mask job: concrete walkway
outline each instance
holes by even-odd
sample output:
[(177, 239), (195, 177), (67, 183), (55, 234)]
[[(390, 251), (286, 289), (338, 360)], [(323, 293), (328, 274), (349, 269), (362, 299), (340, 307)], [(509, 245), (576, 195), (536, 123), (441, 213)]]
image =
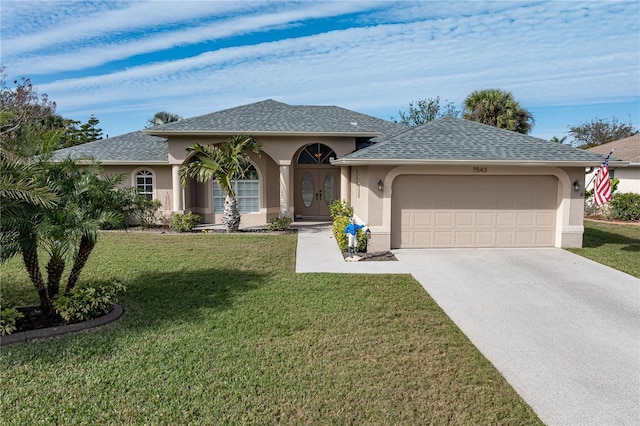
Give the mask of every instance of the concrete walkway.
[(482, 353), (487, 357), (547, 425), (640, 425), (640, 280), (618, 271), (560, 249), (482, 249), (394, 250), (398, 261), (345, 263), (328, 225), (299, 226), (296, 272), (376, 273), (411, 273), (430, 295)]

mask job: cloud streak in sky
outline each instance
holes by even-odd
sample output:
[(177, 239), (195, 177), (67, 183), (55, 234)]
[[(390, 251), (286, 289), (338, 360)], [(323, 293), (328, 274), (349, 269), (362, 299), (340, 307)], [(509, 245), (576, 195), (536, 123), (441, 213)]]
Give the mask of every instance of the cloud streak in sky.
[(493, 87), (511, 90), (522, 103), (533, 106), (574, 105), (608, 102), (627, 102), (639, 99), (639, 6), (637, 2), (376, 2), (162, 2), (20, 3), (3, 1), (2, 61), (9, 74), (28, 76), (70, 115), (90, 112), (135, 111), (149, 115), (149, 111), (167, 109), (185, 116), (201, 114), (255, 100), (273, 98), (290, 103), (335, 104), (365, 112), (394, 111), (413, 100), (438, 96), (460, 103), (472, 90)]

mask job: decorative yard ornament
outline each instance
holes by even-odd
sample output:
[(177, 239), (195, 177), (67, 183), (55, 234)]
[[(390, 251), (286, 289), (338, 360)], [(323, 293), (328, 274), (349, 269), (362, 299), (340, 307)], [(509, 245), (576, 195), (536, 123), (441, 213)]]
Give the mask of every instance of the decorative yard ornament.
[(344, 228), (344, 233), (348, 235), (348, 253), (350, 258), (352, 258), (354, 253), (357, 255), (357, 231), (365, 226), (364, 224), (359, 225), (355, 223), (355, 219), (352, 217), (349, 219), (350, 223)]

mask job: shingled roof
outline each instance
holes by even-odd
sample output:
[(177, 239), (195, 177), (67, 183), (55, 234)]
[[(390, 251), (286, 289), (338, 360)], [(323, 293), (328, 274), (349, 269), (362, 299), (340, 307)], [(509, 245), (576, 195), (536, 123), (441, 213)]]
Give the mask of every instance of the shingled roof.
[(587, 151), (605, 155), (609, 154), (610, 151), (615, 148), (614, 152), (611, 156), (629, 162), (631, 167), (640, 165), (640, 134), (636, 134), (636, 135), (590, 148)]
[(62, 160), (68, 157), (79, 160), (84, 159), (94, 159), (104, 163), (132, 163), (147, 164), (168, 163), (168, 144), (165, 138), (158, 137), (145, 134), (139, 131), (114, 137), (54, 151), (52, 160)]
[(205, 135), (214, 134), (233, 135), (243, 133), (254, 135), (275, 134), (288, 134), (295, 135), (302, 134), (335, 135), (357, 137), (374, 137), (379, 136), (388, 137), (405, 130), (406, 126), (335, 106), (321, 106), (291, 105), (269, 99), (263, 101), (224, 110), (201, 116), (186, 119), (143, 130), (147, 134), (161, 136), (176, 134)]
[(547, 164), (583, 166), (595, 166), (601, 163), (604, 156), (542, 139), (451, 116), (445, 116), (388, 138), (381, 138), (377, 144), (354, 152), (332, 163), (338, 165), (373, 164), (457, 164), (461, 163), (498, 164)]

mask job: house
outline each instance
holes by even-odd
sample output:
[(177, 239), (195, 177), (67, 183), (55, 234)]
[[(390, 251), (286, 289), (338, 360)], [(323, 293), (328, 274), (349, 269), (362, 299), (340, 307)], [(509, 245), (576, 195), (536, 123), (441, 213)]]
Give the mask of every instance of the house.
[(184, 188), (180, 185), (179, 168), (189, 162), (186, 149), (191, 143), (216, 144), (238, 134), (249, 134), (264, 143), (262, 155), (251, 155), (253, 169), (248, 178), (235, 182), (243, 224), (258, 225), (280, 215), (294, 216), (297, 220), (329, 218), (329, 206), (334, 200), (343, 199), (352, 203), (357, 220), (369, 224), (372, 234), (370, 250), (379, 251), (393, 248), (444, 247), (578, 247), (582, 245), (583, 220), (584, 168), (600, 165), (604, 156), (540, 139), (453, 117), (443, 117), (414, 129), (335, 106), (294, 106), (270, 99), (123, 135), (57, 151), (54, 158), (95, 158), (101, 162), (106, 173), (125, 174), (125, 184), (136, 187), (141, 194), (160, 200), (166, 213), (189, 210), (201, 215), (205, 223), (221, 223), (224, 196), (214, 182), (199, 183), (191, 179)]
[[(610, 179), (617, 178), (619, 181), (616, 193), (640, 193), (640, 133), (636, 135), (604, 144), (588, 149), (587, 151), (600, 154), (605, 156), (610, 153), (613, 148), (615, 150), (611, 156), (623, 161), (628, 162), (628, 166), (623, 168), (613, 166), (609, 167)], [(588, 188), (593, 188), (593, 172), (598, 172), (598, 167), (594, 170), (591, 170), (586, 179), (589, 184)]]

